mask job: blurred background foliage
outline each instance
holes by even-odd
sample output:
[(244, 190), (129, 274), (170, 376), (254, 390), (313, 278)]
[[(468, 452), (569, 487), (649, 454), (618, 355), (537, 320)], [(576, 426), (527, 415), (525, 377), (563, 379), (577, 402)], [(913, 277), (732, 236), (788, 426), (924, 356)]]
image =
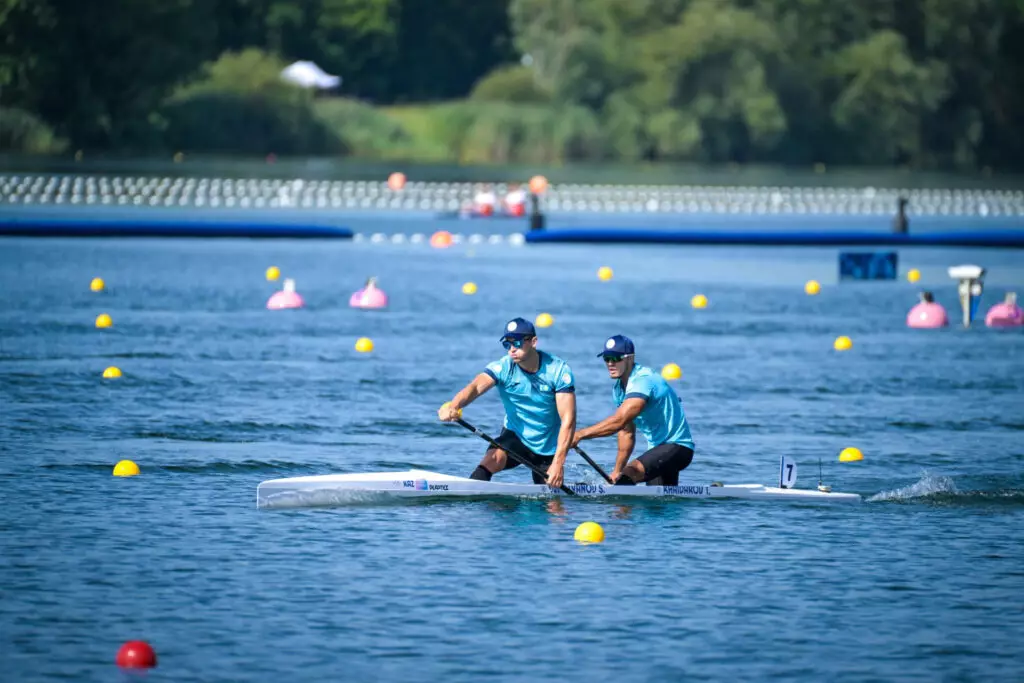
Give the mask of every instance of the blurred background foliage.
[[(1022, 170), (1024, 157), (1024, 3), (1019, 0), (867, 0), (842, 4), (824, 0), (231, 0), (0, 0), (0, 151), (32, 154), (93, 153), (159, 155), (176, 152), (251, 155), (305, 155), (450, 163), (679, 162), (804, 165), (882, 165), (945, 170)], [(278, 76), (287, 63), (308, 59), (344, 81), (336, 91), (315, 93), (286, 83)]]

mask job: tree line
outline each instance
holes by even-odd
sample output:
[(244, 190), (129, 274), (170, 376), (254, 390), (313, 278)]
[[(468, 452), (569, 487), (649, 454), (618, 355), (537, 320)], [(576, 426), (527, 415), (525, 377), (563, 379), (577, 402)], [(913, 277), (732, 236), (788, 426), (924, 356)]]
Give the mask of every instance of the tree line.
[[(867, 0), (849, 4), (820, 0), (227, 0), (0, 0), (0, 151), (39, 153), (79, 150), (123, 154), (203, 153), (349, 155), (368, 158), (477, 163), (600, 161), (886, 165), (916, 168), (1020, 170), (1024, 163), (1024, 3), (1016, 0)], [(277, 76), (286, 63), (306, 58), (344, 79), (338, 92), (318, 95), (284, 83)]]

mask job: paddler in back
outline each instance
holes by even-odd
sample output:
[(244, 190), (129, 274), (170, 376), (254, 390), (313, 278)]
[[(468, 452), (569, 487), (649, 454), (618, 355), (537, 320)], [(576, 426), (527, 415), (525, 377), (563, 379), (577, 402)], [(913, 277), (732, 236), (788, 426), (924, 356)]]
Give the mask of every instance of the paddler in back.
[[(609, 478), (616, 485), (632, 485), (643, 482), (651, 485), (678, 486), (679, 472), (691, 464), (694, 453), (694, 442), (680, 399), (671, 386), (653, 369), (636, 363), (634, 342), (623, 335), (616, 335), (607, 339), (599, 356), (604, 360), (610, 377), (615, 380), (612, 396), (617, 409), (612, 415), (593, 425), (576, 431), (572, 443), (574, 448), (580, 441), (618, 434), (618, 451), (615, 466)], [(648, 442), (648, 450), (634, 460), (628, 461), (635, 447), (635, 433), (638, 427)]]
[(557, 487), (563, 485), (565, 460), (575, 431), (576, 409), (574, 378), (569, 365), (559, 357), (538, 349), (536, 332), (533, 324), (522, 318), (515, 318), (506, 324), (500, 341), (507, 354), (489, 365), (437, 412), (441, 421), (453, 421), (459, 418), (461, 410), (496, 385), (505, 410), (504, 429), (495, 440), (502, 448), (489, 447), (470, 478), (488, 482), (495, 473), (518, 466), (519, 462), (508, 456), (509, 451), (547, 472), (546, 482), (534, 471), (533, 482)]

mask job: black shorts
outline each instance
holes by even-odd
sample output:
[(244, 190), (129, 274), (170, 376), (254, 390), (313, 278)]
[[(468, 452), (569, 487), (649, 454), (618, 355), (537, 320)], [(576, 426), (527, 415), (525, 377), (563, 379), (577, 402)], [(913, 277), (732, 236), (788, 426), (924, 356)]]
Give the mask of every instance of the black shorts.
[[(554, 456), (543, 456), (535, 453), (526, 447), (516, 433), (504, 428), (495, 441), (507, 452), (511, 452), (515, 454), (546, 472), (553, 462)], [(511, 456), (507, 456), (504, 471), (517, 467), (520, 463)], [(546, 484), (546, 477), (542, 477), (535, 472), (531, 472), (534, 484)]]
[(678, 486), (679, 472), (691, 464), (694, 453), (692, 449), (678, 444), (670, 443), (664, 443), (649, 450), (637, 458), (643, 465), (645, 472), (645, 481), (648, 486)]

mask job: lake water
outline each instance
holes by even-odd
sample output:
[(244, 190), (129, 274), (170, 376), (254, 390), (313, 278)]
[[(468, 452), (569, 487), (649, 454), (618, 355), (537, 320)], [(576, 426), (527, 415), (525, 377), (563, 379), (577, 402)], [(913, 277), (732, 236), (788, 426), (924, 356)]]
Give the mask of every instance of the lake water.
[[(0, 429), (0, 663), (7, 681), (123, 681), (112, 659), (122, 642), (140, 638), (152, 643), (161, 661), (147, 681), (620, 681), (737, 680), (842, 681), (1020, 681), (1024, 670), (1024, 330), (908, 330), (904, 319), (921, 288), (932, 289), (955, 321), (960, 312), (946, 266), (973, 261), (990, 269), (980, 315), (1009, 289), (1024, 290), (1024, 264), (1019, 251), (902, 249), (900, 269), (920, 268), (922, 282), (838, 283), (836, 249), (798, 248), (459, 245), (443, 252), (424, 245), (337, 241), (2, 239), (0, 243), (0, 382), (4, 405)], [(844, 507), (734, 501), (639, 502), (510, 500), (285, 511), (257, 510), (255, 488), (264, 479), (309, 474), (421, 468), (468, 476), (485, 445), (460, 427), (438, 423), (435, 409), (502, 352), (497, 339), (506, 319), (553, 314), (540, 345), (570, 362), (577, 377), (580, 423), (591, 424), (612, 410), (610, 380), (595, 353), (611, 333), (631, 335), (644, 365), (680, 364), (680, 392), (698, 446), (686, 480), (773, 484), (780, 454), (791, 454), (801, 466), (800, 487), (816, 486), (820, 461), (825, 484), (864, 495), (864, 505)], [(278, 286), (263, 279), (270, 264), (296, 279), (306, 310), (267, 312), (264, 302)], [(372, 274), (392, 298), (389, 311), (365, 312), (347, 308), (348, 296)], [(491, 393), (466, 410), (466, 418), (494, 435), (500, 430), (501, 405)], [(574, 527), (588, 519), (603, 524), (608, 538), (599, 546), (574, 543)], [(610, 468), (615, 439), (587, 442), (587, 453)], [(142, 476), (115, 479), (110, 470), (122, 458), (138, 462)], [(583, 461), (571, 454), (569, 481), (596, 480)], [(849, 445), (865, 452), (860, 463), (838, 463), (837, 453)], [(362, 335), (374, 339), (374, 353), (358, 354), (352, 346)], [(832, 350), (837, 335), (852, 337), (852, 351)], [(821, 280), (821, 295), (805, 296), (803, 283)], [(118, 381), (100, 379), (111, 364), (125, 373)], [(711, 301), (703, 311), (688, 305), (697, 292)], [(98, 330), (92, 322), (106, 311), (114, 327)], [(527, 481), (521, 467), (494, 480)], [(94, 276), (106, 279), (107, 292), (88, 291)], [(612, 282), (596, 279), (602, 264), (615, 269)], [(357, 230), (394, 232), (369, 220)], [(460, 292), (467, 280), (479, 285), (475, 297)]]

